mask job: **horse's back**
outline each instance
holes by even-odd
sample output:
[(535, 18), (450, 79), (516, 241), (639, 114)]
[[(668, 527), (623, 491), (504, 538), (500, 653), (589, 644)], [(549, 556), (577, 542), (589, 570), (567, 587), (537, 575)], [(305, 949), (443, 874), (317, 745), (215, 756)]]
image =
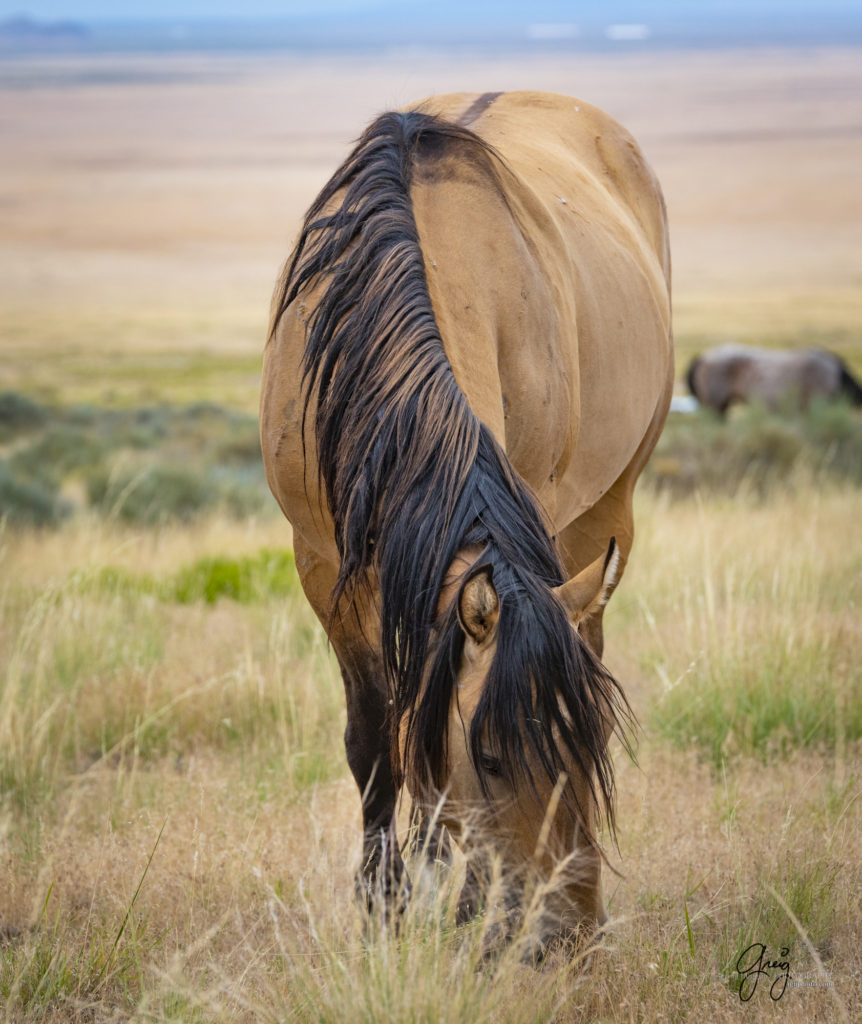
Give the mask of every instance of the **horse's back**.
[[(475, 94), (463, 93), (432, 97), (410, 107), (464, 125), (491, 144), (525, 184), (535, 191), (535, 199), (555, 214), (558, 206), (595, 211), (606, 227), (611, 203), (616, 202), (627, 217), (633, 217), (660, 260), (665, 276), (669, 276), (669, 253), (664, 205), (658, 182), (631, 134), (604, 111), (582, 100), (558, 94), (534, 91)], [(576, 190), (565, 194), (547, 191), (554, 184)], [(565, 233), (565, 217), (558, 220)]]
[[(468, 141), (428, 131), (413, 157), (410, 194), (433, 313), (456, 380), (477, 418), (489, 427), (518, 471), (538, 495), (560, 532), (595, 507), (622, 511), (588, 524), (579, 543), (587, 562), (616, 534), (625, 558), (630, 542), (630, 489), (659, 434), (669, 404), (673, 376), (666, 211), (658, 183), (632, 137), (608, 115), (579, 99), (536, 92), (435, 96), (411, 108), (472, 131), (501, 157), (482, 156)], [(274, 326), (265, 355), (261, 404), (262, 441), (270, 486), (294, 528), (298, 549), (308, 547), (322, 566), (339, 561), (316, 469), (305, 457), (314, 450), (313, 412), (304, 419), (303, 359), (308, 321), (327, 279), (282, 310), (284, 276), (277, 288)]]
[(636, 458), (643, 462), (664, 420), (672, 376), (669, 281), (670, 267), (665, 208), (658, 182), (629, 133), (601, 110), (571, 97), (535, 92), (434, 96), (414, 108), (468, 127), (494, 148), (506, 166), (497, 187), (481, 178), (457, 150), (418, 176), (412, 191), (435, 313), (456, 377), (479, 416), (495, 431), (516, 467), (539, 494), (560, 528), (594, 505)]

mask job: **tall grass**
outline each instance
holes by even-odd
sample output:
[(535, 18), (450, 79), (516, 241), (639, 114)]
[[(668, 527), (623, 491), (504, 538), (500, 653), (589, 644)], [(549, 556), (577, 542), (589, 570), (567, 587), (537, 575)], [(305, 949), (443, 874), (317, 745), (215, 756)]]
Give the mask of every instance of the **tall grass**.
[(850, 573), (844, 611), (828, 599), (822, 567), (807, 565), (785, 573), (775, 568), (771, 579), (749, 580), (727, 569), (717, 594), (707, 576), (701, 587), (684, 593), (682, 612), (693, 662), (673, 678), (667, 676), (664, 690), (654, 702), (648, 721), (660, 734), (681, 749), (697, 748), (718, 769), (726, 758), (755, 753), (763, 763), (805, 746), (833, 751), (862, 738), (862, 639), (853, 624), (852, 608), (862, 594)]
[[(63, 788), (67, 776), (104, 762), (147, 764), (165, 758), (186, 759), (199, 747), (237, 750), (243, 759), (262, 761), (255, 771), (279, 771), (285, 787), (326, 778), (341, 761), (315, 736), (342, 716), (340, 683), (322, 637), (304, 605), (290, 554), (262, 551), (254, 559), (202, 559), (160, 580), (105, 568), (87, 573), (76, 572), (34, 594), (11, 586), (0, 597), (0, 612), (8, 632), (0, 697), (0, 776), (3, 798), (30, 813)], [(269, 601), (265, 614), (253, 604), (245, 615), (231, 616), (220, 630), (203, 609), (224, 595), (237, 601)], [(195, 670), (185, 677), (182, 666), (192, 659)]]
[(646, 628), (652, 642), (640, 648), (640, 667), (662, 681), (646, 702), (645, 726), (681, 749), (696, 749), (717, 771), (726, 759), (755, 754), (762, 763), (809, 746), (839, 755), (862, 736), (862, 639), (856, 623), (862, 594), (862, 549), (852, 543), (858, 511), (858, 491), (848, 488), (780, 494), (767, 504), (762, 499), (705, 501), (684, 506), (659, 498), (636, 543), (636, 560), (610, 615)]

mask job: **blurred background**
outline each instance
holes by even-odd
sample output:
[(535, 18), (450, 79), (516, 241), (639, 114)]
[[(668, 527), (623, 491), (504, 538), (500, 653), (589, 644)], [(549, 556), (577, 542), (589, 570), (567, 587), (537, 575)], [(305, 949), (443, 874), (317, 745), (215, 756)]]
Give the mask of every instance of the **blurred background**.
[[(53, 452), (62, 465), (48, 473), (46, 455), (0, 452), (5, 514), (54, 521), (105, 500), (118, 446), (129, 466), (138, 466), (131, 433), (115, 419), (152, 405), (217, 405), (227, 437), (238, 436), (237, 415), (250, 417), (234, 458), (243, 464), (238, 494), (259, 469), (252, 469), (259, 367), (271, 288), (303, 211), (367, 122), (378, 113), (436, 92), (536, 88), (568, 93), (604, 108), (636, 135), (664, 186), (671, 226), (679, 377), (693, 355), (718, 342), (735, 341), (782, 348), (825, 346), (862, 371), (862, 204), (858, 171), (862, 158), (862, 9), (848, 0), (676, 2), (382, 2), (108, 2), (69, 0), (28, 4), (0, 2), (0, 385), (10, 406), (0, 428), (17, 437), (16, 423), (57, 421), (68, 436), (70, 408), (91, 405), (93, 444)], [(13, 512), (12, 490), (43, 486), (44, 512)], [(181, 426), (150, 408), (152, 438), (175, 439)], [(690, 483), (691, 458), (677, 453), (664, 465)], [(223, 500), (230, 472), (200, 485)], [(224, 458), (219, 446), (200, 460)]]

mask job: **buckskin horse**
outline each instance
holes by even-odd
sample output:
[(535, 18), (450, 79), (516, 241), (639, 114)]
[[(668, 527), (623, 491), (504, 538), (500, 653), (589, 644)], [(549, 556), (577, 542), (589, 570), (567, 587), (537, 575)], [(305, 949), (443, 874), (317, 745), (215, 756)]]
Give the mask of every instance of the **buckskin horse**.
[[(608, 743), (612, 731), (627, 735), (628, 707), (620, 688), (602, 664), (604, 608), (627, 562), (633, 539), (632, 491), (666, 419), (673, 379), (666, 213), (659, 185), (632, 136), (600, 110), (576, 99), (535, 92), (437, 96), (376, 118), (312, 205), (275, 290), (263, 371), (260, 432), (269, 485), (293, 528), (296, 565), (304, 591), (327, 632), (342, 672), (347, 704), (346, 754), (363, 801), (364, 844), (357, 884), (370, 900), (395, 902), (407, 884), (393, 818), (404, 783), (418, 808), (440, 808), (440, 820), (463, 846), (479, 834), (502, 866), (513, 908), (530, 878), (559, 881), (541, 929), (549, 941), (605, 921), (596, 823), (602, 813), (613, 827), (614, 778)], [(477, 910), (486, 878), (478, 855), (469, 864), (459, 910), (461, 921)]]
[(830, 399), (843, 397), (856, 406), (862, 405), (862, 388), (841, 358), (827, 351), (815, 349), (789, 351), (766, 349), (735, 344), (716, 347), (693, 359), (686, 374), (689, 390), (699, 402), (723, 415), (732, 403), (760, 402), (774, 412), (794, 408), (805, 410), (815, 397)]

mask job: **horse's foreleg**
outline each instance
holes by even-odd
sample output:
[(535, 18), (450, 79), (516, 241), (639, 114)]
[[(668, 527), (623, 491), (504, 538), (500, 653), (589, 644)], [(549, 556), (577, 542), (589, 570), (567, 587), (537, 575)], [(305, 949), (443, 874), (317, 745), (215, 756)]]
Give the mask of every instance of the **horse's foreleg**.
[(369, 909), (379, 902), (383, 911), (400, 907), (406, 895), (406, 878), (395, 829), (395, 814), (398, 792), (392, 769), (389, 735), (388, 704), (378, 678), (342, 661), (342, 667), (347, 705), (347, 725), (344, 738), (348, 763), (362, 797), (363, 829), (363, 847), (361, 864), (357, 876), (357, 891), (365, 901)]
[(382, 666), (366, 636), (375, 634), (374, 610), (364, 609), (363, 628), (352, 609), (331, 621), (329, 613), (330, 596), (337, 576), (337, 567), (332, 561), (321, 558), (314, 546), (307, 544), (299, 532), (295, 530), (294, 545), (297, 567), (304, 591), (325, 628), (340, 665), (346, 696), (347, 722), (344, 739), (348, 763), (362, 797), (363, 835), (362, 859), (356, 878), (357, 890), (369, 908), (376, 903), (385, 907), (399, 904), (405, 893), (406, 883), (403, 864), (396, 839), (394, 822), (397, 794), (391, 759), (389, 708)]

